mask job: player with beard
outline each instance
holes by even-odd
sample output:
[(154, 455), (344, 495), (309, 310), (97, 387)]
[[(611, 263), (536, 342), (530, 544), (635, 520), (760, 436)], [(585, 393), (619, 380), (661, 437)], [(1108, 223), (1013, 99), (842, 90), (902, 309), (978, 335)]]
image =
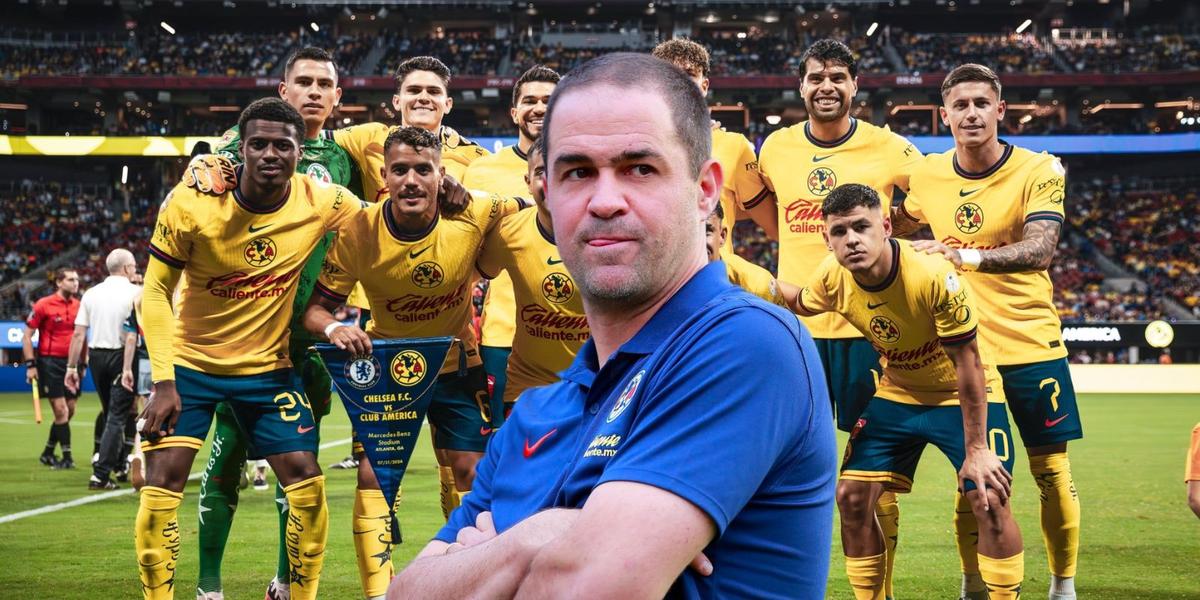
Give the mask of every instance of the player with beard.
[[(850, 105), (858, 90), (856, 61), (850, 51), (843, 43), (828, 38), (815, 43), (802, 55), (800, 91), (809, 115), (808, 121), (774, 132), (766, 139), (759, 153), (759, 166), (777, 205), (779, 226), (778, 280), (801, 285), (829, 253), (822, 236), (825, 225), (820, 209), (822, 201), (835, 187), (848, 183), (866, 184), (881, 197), (883, 214), (888, 214), (894, 188), (907, 189), (910, 168), (922, 155), (903, 137), (850, 116)], [(873, 397), (880, 370), (878, 353), (848, 321), (836, 313), (801, 318), (814, 337), (822, 359), (838, 428), (850, 432), (868, 401)], [(887, 591), (891, 597), (891, 573), (898, 536), (899, 509), (894, 494), (888, 492), (881, 495), (877, 515), (887, 541)]]
[[(1009, 407), (1028, 454), (1031, 472), (1040, 491), (1042, 531), (1051, 575), (1049, 597), (1053, 600), (1073, 600), (1080, 527), (1080, 505), (1067, 453), (1067, 442), (1084, 437), (1048, 269), (1053, 260), (1063, 224), (1066, 170), (1054, 155), (1029, 151), (998, 139), (998, 125), (1006, 110), (998, 77), (984, 65), (964, 64), (954, 69), (943, 82), (941, 116), (955, 137), (954, 149), (927, 157), (912, 171), (912, 195), (893, 212), (900, 228), (910, 230), (928, 222), (937, 241), (917, 241), (913, 247), (942, 254), (962, 271), (974, 288), (980, 291), (981, 344), (997, 362)], [(964, 596), (984, 598), (973, 576), (979, 569), (971, 562), (978, 529), (960, 496), (956, 530), (964, 576)]]
[[(252, 102), (239, 117), (244, 166), (213, 171), (202, 168), (217, 157), (199, 157), (162, 204), (153, 233), (142, 303), (147, 346), (152, 364), (153, 392), (137, 423), (148, 463), (135, 523), (135, 542), (144, 598), (172, 598), (181, 537), (177, 514), (191, 465), (208, 432), (217, 403), (229, 402), (247, 436), (251, 454), (267, 458), (283, 487), (289, 509), (286, 538), (291, 598), (315, 599), (323, 562), (328, 518), (323, 477), (316, 461), (317, 444), (314, 415), (287, 352), (290, 309), (303, 265), (328, 231), (335, 231), (362, 208), (359, 200), (345, 188), (296, 174), (307, 127), (299, 111), (277, 97)], [(178, 301), (172, 299), (182, 283)]]
[[(305, 315), (305, 325), (311, 333), (325, 335), (331, 342), (358, 355), (370, 353), (370, 339), (457, 336), (463, 343), (453, 345), (442, 366), (427, 418), (434, 429), (433, 444), (455, 471), (454, 507), (471, 488), (476, 466), (492, 431), (486, 382), (470, 320), (471, 291), (482, 242), (504, 217), (524, 207), (523, 199), (478, 195), (460, 215), (445, 215), (439, 209), (437, 198), (444, 174), (439, 162), (440, 142), (433, 134), (417, 126), (393, 129), (384, 144), (387, 167), (385, 175), (390, 198), (365, 209), (360, 216), (343, 227), (327, 257)], [(391, 576), (388, 506), (369, 462), (356, 442), (355, 453), (360, 456), (354, 520), (354, 541), (367, 598), (385, 595)], [(357, 283), (361, 285), (373, 314), (365, 332), (356, 326), (347, 326), (335, 320), (331, 312), (343, 303)]]
[[(552, 93), (560, 78), (559, 74), (551, 69), (538, 65), (527, 70), (514, 84), (510, 115), (518, 130), (518, 143), (493, 155), (482, 157), (468, 166), (462, 184), (469, 189), (478, 189), (508, 196), (525, 196), (531, 192), (529, 160), (531, 148), (540, 135), (544, 116)], [(488, 375), (492, 398), (503, 398), (506, 404), (515, 401), (520, 389), (511, 394), (507, 387), (508, 364), (517, 332), (517, 306), (527, 306), (526, 302), (518, 303), (514, 296), (514, 283), (510, 269), (504, 268), (491, 279), (484, 301), (481, 330), (480, 351), (484, 367)], [(569, 364), (569, 358), (557, 369), (552, 369), (552, 374)], [(522, 389), (528, 386), (526, 382), (517, 384)], [(520, 368), (521, 373), (529, 373), (528, 369)], [(533, 379), (540, 382), (545, 376)], [(536, 289), (540, 281), (530, 289)]]
[[(297, 169), (312, 179), (346, 187), (356, 194), (361, 194), (361, 176), (349, 155), (332, 140), (332, 130), (322, 129), (342, 95), (337, 67), (329, 53), (317, 47), (305, 47), (293, 53), (285, 63), (284, 78), (278, 85), (279, 96), (300, 112), (305, 124), (305, 139)], [(199, 501), (199, 578), (196, 595), (206, 600), (222, 598), (221, 564), (239, 497), (239, 484), (247, 449), (232, 409), (227, 402), (216, 407), (212, 449), (200, 480)], [(289, 355), (310, 402), (319, 428), (320, 420), (330, 411), (331, 381), (321, 359), (307, 350), (316, 339), (302, 327), (302, 316), (333, 234), (329, 233), (321, 239), (300, 273), (289, 337)], [(275, 579), (268, 585), (267, 598), (285, 596), (288, 588), (288, 563), (284, 538), (288, 517), (287, 505), (282, 487), (278, 482), (274, 489), (279, 510), (280, 548)], [(226, 132), (215, 152), (237, 164), (241, 164), (239, 128), (235, 126)]]

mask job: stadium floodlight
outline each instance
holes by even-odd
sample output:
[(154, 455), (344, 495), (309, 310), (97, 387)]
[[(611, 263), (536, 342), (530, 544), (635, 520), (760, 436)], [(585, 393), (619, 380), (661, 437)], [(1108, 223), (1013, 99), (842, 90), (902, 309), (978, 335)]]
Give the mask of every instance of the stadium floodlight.
[(866, 37), (869, 37), (874, 34), (878, 27), (878, 22), (872, 22), (866, 32)]
[(320, 30), (319, 25), (314, 22), (310, 22), (310, 24), (309, 25), (313, 32), (319, 32)]
[(173, 36), (176, 32), (175, 28), (173, 27), (165, 21), (161, 21), (159, 26)]
[(1017, 34), (1023, 33), (1032, 23), (1031, 19), (1026, 19), (1020, 24), (1016, 30)]
[(770, 125), (774, 126), (779, 124), (782, 119), (781, 115), (775, 114), (765, 116), (766, 122)]
[(121, 175), (121, 184), (123, 185), (127, 184), (128, 178), (128, 165), (123, 165)]

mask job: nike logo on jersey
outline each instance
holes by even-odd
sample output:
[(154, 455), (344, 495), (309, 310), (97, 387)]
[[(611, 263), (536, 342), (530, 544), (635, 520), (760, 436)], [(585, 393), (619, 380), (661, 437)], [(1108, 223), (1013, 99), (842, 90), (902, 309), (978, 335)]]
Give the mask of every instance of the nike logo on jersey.
[(413, 251), (409, 254), (410, 259), (414, 259), (430, 249), (433, 245), (427, 246), (421, 250)]
[(560, 264), (564, 261), (560, 260), (562, 259), (556, 260), (552, 257), (547, 258), (547, 264), (550, 265), (555, 265)]
[(973, 190), (967, 191), (960, 188), (960, 189), (959, 193), (960, 197), (965, 197), (978, 191), (983, 188), (978, 188)]
[(492, 428), (485, 426), (481, 426), (480, 431), (480, 435), (482, 436), (486, 436), (491, 434), (493, 430)]
[(545, 441), (557, 432), (556, 428), (540, 437), (531, 447), (528, 438), (525, 440), (523, 454), (526, 459), (531, 458), (534, 453), (540, 448)]
[(835, 154), (831, 154), (825, 156), (819, 157), (815, 155), (812, 158), (812, 162), (817, 163), (815, 162), (820, 162), (829, 158), (835, 156)]
[(1069, 412), (1068, 414), (1052, 420), (1047, 418), (1044, 423), (1046, 428), (1051, 428), (1061, 422), (1069, 416)]
[(869, 302), (868, 301), (867, 306), (869, 310), (873, 310), (887, 304), (887, 300), (883, 302), (875, 304)]
[(252, 225), (248, 228), (249, 233), (255, 233), (264, 229), (271, 226), (271, 224), (267, 224), (262, 226), (256, 227)]
[(298, 425), (297, 432), (302, 435), (307, 433), (315, 428), (315, 426), (310, 426), (306, 427), (302, 425)]

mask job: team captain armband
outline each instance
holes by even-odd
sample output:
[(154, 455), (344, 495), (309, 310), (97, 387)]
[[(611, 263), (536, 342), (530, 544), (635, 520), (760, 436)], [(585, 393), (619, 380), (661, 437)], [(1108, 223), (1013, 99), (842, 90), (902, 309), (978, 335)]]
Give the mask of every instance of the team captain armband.
[(207, 194), (220, 195), (236, 188), (236, 175), (234, 162), (223, 156), (212, 154), (195, 156), (188, 165), (182, 179), (182, 183), (186, 186)]

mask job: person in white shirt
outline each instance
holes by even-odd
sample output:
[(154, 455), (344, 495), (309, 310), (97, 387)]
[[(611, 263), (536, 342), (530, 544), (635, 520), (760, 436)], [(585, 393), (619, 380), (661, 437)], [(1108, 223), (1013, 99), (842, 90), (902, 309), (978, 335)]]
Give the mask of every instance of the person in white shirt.
[(124, 325), (133, 307), (133, 301), (140, 289), (130, 279), (136, 275), (136, 262), (132, 253), (125, 249), (115, 249), (108, 254), (106, 261), (109, 276), (102, 282), (86, 291), (81, 299), (70, 346), (64, 383), (67, 388), (77, 392), (80, 386), (81, 356), (90, 331), (90, 340), (87, 344), (94, 384), (101, 403), (101, 410), (95, 423), (92, 467), (93, 473), (88, 489), (115, 489), (117, 485), (109, 480), (109, 474), (116, 471), (118, 480), (123, 481), (127, 478), (125, 460), (131, 449), (134, 433), (132, 406), (133, 395), (121, 385), (125, 339)]

